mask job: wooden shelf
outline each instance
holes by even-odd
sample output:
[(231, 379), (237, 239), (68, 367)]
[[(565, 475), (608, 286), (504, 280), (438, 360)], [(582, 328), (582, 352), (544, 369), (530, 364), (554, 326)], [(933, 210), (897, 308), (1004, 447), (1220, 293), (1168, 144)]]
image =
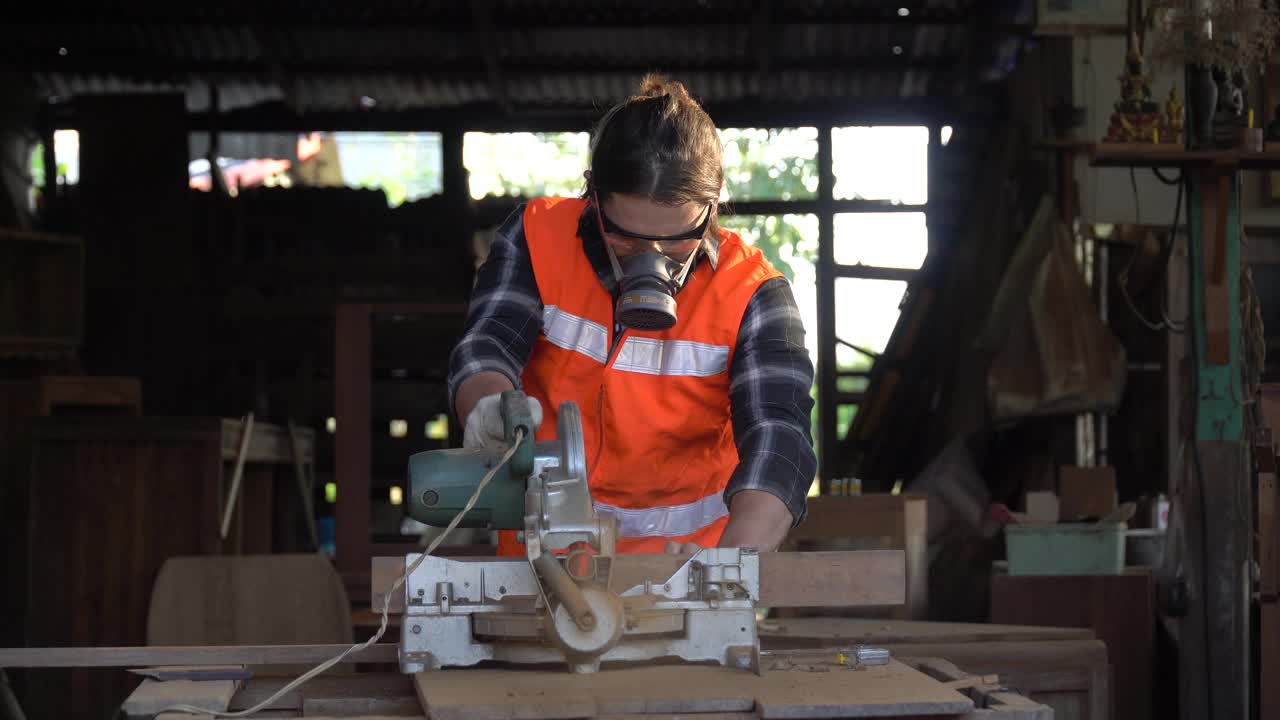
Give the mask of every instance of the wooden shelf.
[(1033, 143), (1033, 147), (1040, 150), (1054, 150), (1087, 151), (1092, 149), (1095, 144), (1091, 142), (1082, 140), (1042, 140)]
[(1089, 149), (1090, 165), (1094, 167), (1190, 167), (1227, 166), (1250, 170), (1280, 170), (1280, 149), (1249, 152), (1234, 150), (1186, 150), (1180, 146), (1130, 143), (1097, 143)]

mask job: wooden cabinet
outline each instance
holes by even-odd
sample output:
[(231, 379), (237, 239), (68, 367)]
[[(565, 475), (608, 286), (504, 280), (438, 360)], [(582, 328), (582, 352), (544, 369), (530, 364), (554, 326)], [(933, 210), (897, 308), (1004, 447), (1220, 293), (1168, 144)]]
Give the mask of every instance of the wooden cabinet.
[[(149, 600), (156, 574), (167, 558), (181, 555), (271, 553), (275, 548), (275, 484), (297, 495), (287, 430), (256, 422), (248, 450), (243, 481), (227, 540), (220, 539), (221, 511), (241, 439), (242, 423), (219, 418), (51, 417), (38, 420), (33, 427), (27, 530), (28, 546), (24, 640), (28, 646), (145, 645)], [(40, 670), (26, 673), (23, 704), (30, 718), (108, 717), (138, 682), (136, 677), (119, 670)], [(313, 437), (303, 430), (300, 444), (305, 457), (310, 457)], [(281, 470), (279, 484), (272, 481), (277, 469)]]
[(1025, 625), (1091, 628), (1107, 646), (1113, 673), (1113, 718), (1144, 720), (1153, 717), (1153, 696), (1156, 626), (1155, 585), (1150, 568), (1131, 567), (1122, 575), (1068, 576), (1013, 576), (997, 572), (992, 577), (992, 622)]

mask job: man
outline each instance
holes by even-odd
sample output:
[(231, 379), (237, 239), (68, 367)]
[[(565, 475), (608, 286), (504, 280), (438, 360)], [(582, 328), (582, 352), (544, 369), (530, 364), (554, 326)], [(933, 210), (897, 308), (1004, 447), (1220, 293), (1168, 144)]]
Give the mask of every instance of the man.
[[(498, 231), (477, 279), (466, 330), (450, 361), (449, 398), (457, 416), (465, 421), (465, 445), (485, 446), (501, 439), (499, 393), (519, 386), (529, 397), (536, 421), (565, 401), (576, 401), (582, 413), (591, 492), (598, 511), (619, 518), (618, 552), (672, 552), (712, 546), (749, 546), (773, 551), (801, 518), (817, 464), (809, 431), (813, 369), (804, 344), (804, 330), (788, 283), (759, 252), (715, 222), (723, 175), (719, 137), (709, 117), (679, 83), (649, 75), (638, 92), (609, 111), (595, 131), (584, 199), (538, 198), (519, 208)], [(522, 553), (513, 533), (502, 533), (500, 554)], [(554, 427), (539, 427), (538, 439), (554, 436)]]

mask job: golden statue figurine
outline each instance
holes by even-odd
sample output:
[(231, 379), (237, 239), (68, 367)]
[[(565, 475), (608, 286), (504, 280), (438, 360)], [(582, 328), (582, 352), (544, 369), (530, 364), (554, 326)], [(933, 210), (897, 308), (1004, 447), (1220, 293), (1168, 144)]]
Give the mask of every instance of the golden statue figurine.
[(1165, 124), (1158, 104), (1153, 101), (1150, 86), (1150, 78), (1146, 73), (1136, 34), (1131, 31), (1125, 63), (1125, 72), (1117, 78), (1120, 84), (1120, 98), (1115, 104), (1104, 142), (1151, 143), (1168, 142), (1159, 136)]

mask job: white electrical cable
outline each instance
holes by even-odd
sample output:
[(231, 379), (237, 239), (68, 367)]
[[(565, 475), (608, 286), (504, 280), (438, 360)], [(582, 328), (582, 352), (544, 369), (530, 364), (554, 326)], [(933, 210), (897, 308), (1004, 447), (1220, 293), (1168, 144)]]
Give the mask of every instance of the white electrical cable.
[(159, 710), (156, 714), (173, 711), (192, 713), (216, 717), (243, 717), (263, 710), (283, 696), (339, 663), (351, 653), (363, 650), (378, 642), (385, 633), (388, 625), (389, 605), (393, 594), (417, 568), (442, 542), (474, 506), (484, 488), (515, 453), (524, 437), (524, 428), (517, 428), (515, 440), (500, 460), (484, 477), (473, 492), (463, 509), (457, 513), (447, 526), (409, 566), (384, 595), (380, 626), (376, 633), (367, 641), (353, 645), (331, 659), (324, 662), (287, 684), (271, 696), (251, 708), (234, 712), (218, 711), (187, 705), (175, 705)]

